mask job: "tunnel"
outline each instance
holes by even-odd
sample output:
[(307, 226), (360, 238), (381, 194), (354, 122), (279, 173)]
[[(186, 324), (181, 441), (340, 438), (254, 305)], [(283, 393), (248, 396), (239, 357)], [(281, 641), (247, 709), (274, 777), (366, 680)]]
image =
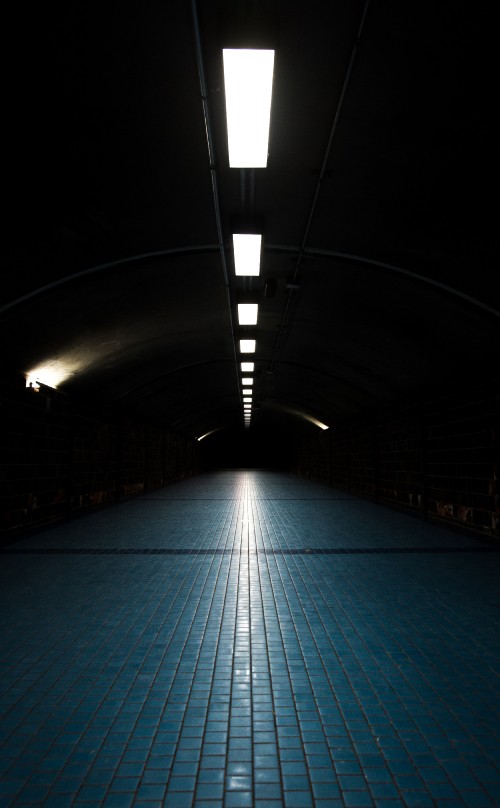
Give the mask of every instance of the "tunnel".
[(2, 614), (0, 638), (0, 806), (211, 808), (493, 807), (500, 801), (498, 590), (500, 537), (500, 289), (494, 206), (496, 88), (488, 10), (449, 2), (412, 4), (373, 0), (171, 0), (140, 3), (13, 6), (5, 10), (3, 126), (4, 252), (0, 304), (0, 567)]

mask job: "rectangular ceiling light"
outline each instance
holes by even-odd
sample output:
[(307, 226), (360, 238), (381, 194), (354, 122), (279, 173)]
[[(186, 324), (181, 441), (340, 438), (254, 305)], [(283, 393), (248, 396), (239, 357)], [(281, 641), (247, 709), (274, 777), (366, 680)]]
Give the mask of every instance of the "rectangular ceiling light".
[(244, 397), (243, 399), (243, 403), (250, 403), (252, 402), (252, 398), (250, 397)]
[(238, 317), (239, 325), (254, 325), (257, 323), (258, 311), (258, 304), (254, 303), (239, 303), (238, 306)]
[(253, 385), (253, 378), (249, 377), (243, 377), (241, 380), (242, 385)]
[(240, 353), (254, 353), (256, 349), (256, 339), (240, 339)]
[(253, 372), (254, 370), (254, 363), (252, 362), (242, 362), (241, 364), (241, 368), (242, 372)]
[(233, 243), (235, 272), (236, 276), (258, 276), (260, 272), (261, 248), (262, 238), (261, 234), (247, 233), (241, 234), (233, 234)]
[(231, 168), (259, 168), (267, 166), (274, 60), (274, 50), (248, 49), (223, 49), (223, 62), (228, 138), (229, 164)]
[(252, 388), (243, 388), (242, 390), (242, 394), (245, 395), (252, 395), (253, 393), (253, 392)]

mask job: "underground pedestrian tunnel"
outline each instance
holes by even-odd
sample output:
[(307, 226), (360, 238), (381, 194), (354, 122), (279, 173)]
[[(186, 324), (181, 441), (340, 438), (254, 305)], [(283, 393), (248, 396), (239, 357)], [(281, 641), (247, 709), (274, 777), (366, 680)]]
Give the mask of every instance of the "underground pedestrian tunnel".
[(292, 2), (170, 2), (130, 7), (10, 8), (6, 14), (3, 173), (5, 237), (0, 307), (0, 511), (1, 647), (0, 806), (349, 807), (497, 805), (500, 799), (498, 688), (500, 297), (490, 184), (497, 151), (493, 136), (493, 84), (486, 13), (450, 4), (392, 4), (375, 0)]

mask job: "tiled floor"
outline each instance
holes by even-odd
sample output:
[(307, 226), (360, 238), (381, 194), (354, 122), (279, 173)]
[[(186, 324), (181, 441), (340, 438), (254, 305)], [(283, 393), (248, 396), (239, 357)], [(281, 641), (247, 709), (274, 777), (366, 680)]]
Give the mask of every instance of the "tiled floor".
[(482, 543), (297, 478), (268, 472), (233, 471), (203, 476), (10, 545), (0, 553), (1, 643), (0, 806), (191, 806), (211, 808), (339, 806), (500, 806), (499, 631), (500, 554)]

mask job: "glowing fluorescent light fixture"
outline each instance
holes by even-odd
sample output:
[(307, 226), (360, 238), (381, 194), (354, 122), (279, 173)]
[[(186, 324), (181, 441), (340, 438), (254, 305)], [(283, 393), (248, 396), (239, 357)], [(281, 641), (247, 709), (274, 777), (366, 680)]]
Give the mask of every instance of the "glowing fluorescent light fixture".
[(235, 276), (258, 276), (260, 272), (261, 246), (262, 238), (261, 234), (246, 233), (242, 234), (233, 234), (233, 243), (235, 270)]
[(240, 353), (254, 353), (256, 349), (256, 339), (240, 339)]
[(241, 379), (242, 385), (253, 385), (253, 378), (249, 377), (244, 377)]
[(228, 137), (229, 162), (230, 168), (258, 168), (267, 166), (274, 60), (274, 50), (234, 49), (223, 49), (223, 61)]
[(253, 372), (254, 370), (254, 363), (252, 362), (242, 362), (241, 364), (241, 368), (242, 372)]
[(243, 388), (242, 390), (242, 394), (245, 395), (252, 395), (253, 392), (252, 388)]
[(238, 306), (238, 319), (240, 325), (254, 325), (257, 323), (258, 311), (258, 304), (252, 303), (239, 303)]
[(252, 398), (250, 397), (244, 397), (243, 399), (243, 403), (250, 403), (252, 402)]

